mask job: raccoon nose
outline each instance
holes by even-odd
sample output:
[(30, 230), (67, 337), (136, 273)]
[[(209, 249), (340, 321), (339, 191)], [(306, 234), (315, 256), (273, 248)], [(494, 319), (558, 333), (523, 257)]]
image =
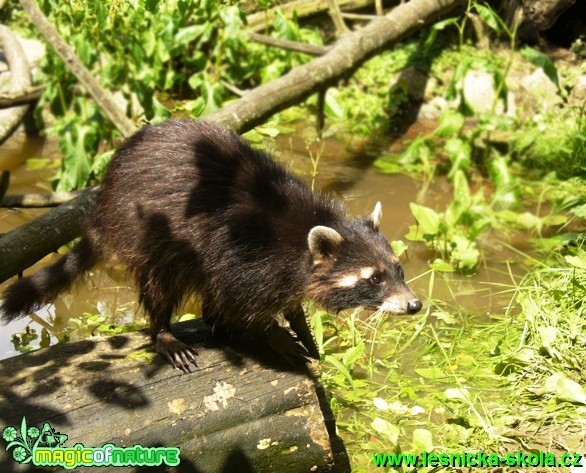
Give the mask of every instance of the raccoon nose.
[(422, 307), (422, 305), (421, 301), (420, 301), (416, 299), (409, 301), (407, 305), (407, 313), (410, 314), (414, 314), (420, 311)]

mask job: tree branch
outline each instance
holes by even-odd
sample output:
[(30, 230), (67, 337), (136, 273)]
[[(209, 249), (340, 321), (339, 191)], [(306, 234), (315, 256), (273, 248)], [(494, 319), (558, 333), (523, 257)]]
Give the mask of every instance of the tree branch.
[(123, 111), (117, 105), (109, 91), (101, 87), (99, 83), (79, 59), (71, 47), (63, 40), (38, 7), (34, 0), (20, 0), (21, 5), (28, 15), (30, 20), (45, 39), (53, 48), (80, 82), (85, 86), (89, 93), (98, 104), (108, 118), (125, 137), (129, 136), (135, 132), (136, 128)]
[[(363, 28), (344, 37), (334, 45), (328, 53), (292, 70), (281, 78), (253, 90), (205, 118), (240, 133), (247, 131), (264, 122), (272, 115), (305, 99), (320, 89), (336, 84), (339, 80), (351, 74), (368, 59), (390, 45), (404, 38), (455, 7), (464, 4), (466, 0), (412, 0), (394, 9), (387, 15), (374, 20)], [(51, 231), (30, 228), (37, 220), (21, 226), (0, 239), (0, 282), (16, 274), (55, 249), (79, 235), (81, 217), (85, 216), (95, 190), (86, 190), (76, 199), (67, 204), (66, 218), (62, 222), (58, 216), (61, 206), (39, 218), (51, 219), (46, 224)], [(38, 245), (34, 240), (34, 231), (41, 234), (46, 241)], [(48, 243), (49, 232), (54, 238)], [(77, 206), (81, 207), (80, 212), (74, 212)], [(70, 224), (72, 228), (64, 230)]]
[[(18, 92), (31, 86), (31, 75), (28, 61), (20, 44), (8, 27), (0, 24), (0, 47), (3, 51), (10, 68), (10, 92)], [(22, 121), (28, 109), (28, 104), (26, 105), (19, 105), (6, 110), (0, 110), (0, 144), (10, 137), (14, 131)]]

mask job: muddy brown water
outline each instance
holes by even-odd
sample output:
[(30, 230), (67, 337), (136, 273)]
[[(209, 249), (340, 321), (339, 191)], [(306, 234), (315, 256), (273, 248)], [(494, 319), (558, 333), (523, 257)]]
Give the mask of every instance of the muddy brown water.
[[(337, 195), (346, 202), (349, 214), (357, 216), (371, 212), (377, 200), (382, 203), (383, 213), (382, 230), (390, 240), (404, 240), (410, 247), (403, 261), (406, 277), (412, 280), (410, 285), (425, 303), (428, 296), (430, 277), (428, 261), (435, 256), (423, 245), (405, 241), (404, 236), (415, 222), (409, 207), (410, 202), (418, 202), (440, 210), (444, 209), (451, 198), (450, 184), (443, 178), (438, 178), (421, 194), (422, 184), (408, 175), (384, 175), (372, 167), (373, 156), (363, 151), (349, 152), (336, 141), (327, 139), (308, 148), (300, 136), (280, 136), (270, 150), (287, 167), (317, 189), (324, 189)], [(42, 328), (50, 337), (51, 343), (58, 342), (54, 334), (69, 326), (69, 339), (74, 340), (98, 333), (95, 328), (87, 329), (87, 325), (77, 323), (83, 314), (102, 314), (107, 316), (107, 323), (123, 324), (133, 322), (143, 327), (146, 323), (145, 316), (138, 306), (136, 293), (122, 268), (109, 268), (97, 267), (74, 286), (72, 291), (61, 295), (53, 304), (44, 307), (31, 317), (21, 319), (2, 327), (0, 331), (0, 360), (19, 354), (12, 341), (13, 334), (22, 332), (28, 327), (40, 336), (30, 344), (35, 347), (39, 346)], [(434, 300), (444, 300), (451, 306), (456, 305), (466, 313), (480, 315), (501, 314), (511, 299), (512, 278), (518, 279), (523, 271), (518, 257), (509, 248), (496, 246), (490, 249), (490, 261), (481, 263), (477, 274), (471, 277), (454, 274), (435, 276), (432, 296)], [(17, 136), (0, 147), (0, 169), (11, 169), (11, 185), (8, 192), (14, 194), (50, 191), (49, 181), (56, 169), (32, 169), (23, 162), (28, 158), (50, 159), (59, 155), (56, 146), (41, 139), (34, 139)], [(30, 220), (45, 211), (36, 209), (2, 209), (0, 211), (0, 233), (5, 233)], [(24, 272), (30, 274), (58, 259), (59, 255), (51, 254)], [(309, 155), (320, 156), (316, 174)], [(0, 285), (0, 292), (8, 285), (13, 279)]]

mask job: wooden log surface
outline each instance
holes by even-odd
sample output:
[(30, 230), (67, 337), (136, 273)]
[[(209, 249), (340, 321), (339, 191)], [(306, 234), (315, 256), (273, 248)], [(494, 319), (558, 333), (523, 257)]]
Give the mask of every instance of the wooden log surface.
[[(120, 448), (133, 445), (179, 447), (181, 463), (168, 471), (202, 472), (345, 472), (350, 470), (344, 446), (335, 433), (334, 421), (320, 383), (313, 379), (305, 366), (293, 371), (260, 342), (212, 337), (209, 329), (200, 319), (174, 325), (174, 330), (181, 339), (197, 347), (200, 368), (187, 375), (172, 369), (152, 350), (149, 337), (144, 331), (54, 346), (9, 359), (0, 362), (0, 418), (3, 426), (18, 426), (26, 415), (27, 425), (40, 427), (47, 421), (56, 431), (69, 436), (64, 447), (81, 443), (86, 447), (98, 447), (109, 442)], [(6, 473), (19, 470), (12, 457), (1, 449), (0, 471)], [(100, 471), (123, 471), (119, 468), (102, 467)], [(127, 467), (124, 471), (145, 471)], [(161, 468), (147, 471), (167, 471)]]

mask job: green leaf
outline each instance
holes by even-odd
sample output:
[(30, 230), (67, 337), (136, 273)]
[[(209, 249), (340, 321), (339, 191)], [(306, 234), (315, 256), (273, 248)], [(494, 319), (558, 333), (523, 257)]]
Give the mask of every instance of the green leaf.
[(352, 369), (354, 365), (357, 361), (363, 354), (365, 349), (364, 343), (360, 342), (356, 346), (348, 348), (343, 355), (343, 363), (348, 369)]
[(441, 221), (440, 220), (440, 215), (430, 208), (411, 202), (410, 205), (411, 210), (418, 223), (419, 227), (423, 234), (436, 235), (439, 231)]
[(453, 110), (447, 109), (441, 115), (438, 126), (433, 133), (434, 136), (442, 138), (446, 138), (454, 136), (461, 130), (464, 124), (464, 116), (458, 112)]
[(545, 381), (544, 386), (547, 391), (554, 394), (561, 401), (583, 404), (586, 404), (586, 393), (583, 387), (575, 381), (572, 380), (562, 373), (557, 372), (549, 376)]
[(579, 256), (565, 255), (565, 260), (572, 266), (579, 269), (586, 270), (586, 259), (583, 255)]
[(451, 226), (457, 224), (460, 220), (462, 216), (470, 207), (472, 203), (467, 177), (462, 170), (457, 170), (453, 176), (454, 194), (454, 199), (451, 204), (450, 204), (446, 213), (446, 222)]
[(425, 429), (414, 429), (413, 434), (413, 451), (419, 452), (423, 451), (428, 452), (432, 451), (434, 446), (433, 443), (433, 438), (432, 434), (429, 430)]
[(560, 88), (557, 70), (554, 63), (548, 56), (541, 52), (537, 50), (527, 46), (520, 51), (521, 56), (529, 62), (537, 67), (541, 67), (548, 78), (555, 84), (558, 89)]
[(439, 379), (445, 377), (445, 374), (443, 370), (438, 367), (433, 367), (431, 368), (416, 368), (414, 371), (418, 374), (424, 378), (431, 379)]
[(340, 373), (345, 377), (354, 389), (354, 381), (351, 374), (344, 364), (339, 360), (335, 357), (331, 355), (326, 355), (323, 362), (333, 365), (338, 371)]
[(408, 248), (408, 246), (401, 240), (395, 240), (390, 243), (392, 249), (394, 253), (397, 257), (400, 257)]
[(319, 352), (323, 353), (324, 340), (323, 317), (326, 313), (323, 311), (316, 311), (313, 315), (311, 319), (310, 323), (316, 344)]
[(385, 437), (385, 441), (390, 443), (391, 447), (397, 444), (399, 433), (400, 435), (400, 429), (395, 425), (379, 417), (377, 417), (371, 422), (371, 426), (376, 432)]
[(507, 160), (503, 156), (498, 156), (488, 161), (488, 168), (489, 174), (493, 182), (495, 183), (496, 191), (495, 201), (499, 203), (504, 208), (510, 208), (519, 204), (519, 187), (516, 179), (509, 169)]
[(510, 37), (509, 31), (505, 24), (496, 12), (491, 8), (487, 5), (475, 3), (474, 8), (484, 23), (488, 26), (498, 34), (500, 34), (504, 29)]
[(429, 263), (429, 266), (432, 270), (440, 272), (454, 272), (454, 270), (453, 266), (449, 263), (439, 258), (438, 258), (433, 261), (434, 262)]
[(343, 102), (339, 101), (337, 97), (338, 97), (339, 93), (337, 89), (328, 89), (325, 99), (325, 113), (328, 118), (339, 121), (343, 120), (347, 118), (347, 114)]

